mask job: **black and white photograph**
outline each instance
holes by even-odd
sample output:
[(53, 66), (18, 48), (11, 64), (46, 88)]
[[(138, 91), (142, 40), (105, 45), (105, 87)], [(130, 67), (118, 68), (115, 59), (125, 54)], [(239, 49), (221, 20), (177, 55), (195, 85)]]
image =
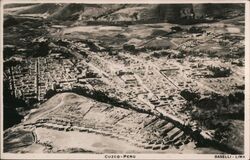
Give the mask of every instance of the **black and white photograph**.
[(249, 139), (249, 121), (246, 103), (250, 99), (246, 95), (246, 75), (249, 49), (246, 53), (246, 11), (248, 2), (242, 1), (235, 3), (192, 2), (172, 3), (165, 1), (157, 3), (125, 3), (104, 3), (92, 1), (76, 2), (6, 1), (2, 1), (1, 16), (2, 20), (1, 69), (1, 138), (2, 142), (1, 151), (2, 155), (12, 155), (16, 158), (26, 155), (41, 155), (60, 155), (77, 155), (84, 159), (84, 155), (91, 155), (106, 159), (137, 159), (144, 155), (152, 156), (157, 155), (163, 159), (174, 158), (167, 155), (183, 156), (190, 155), (210, 155), (209, 158), (248, 159)]

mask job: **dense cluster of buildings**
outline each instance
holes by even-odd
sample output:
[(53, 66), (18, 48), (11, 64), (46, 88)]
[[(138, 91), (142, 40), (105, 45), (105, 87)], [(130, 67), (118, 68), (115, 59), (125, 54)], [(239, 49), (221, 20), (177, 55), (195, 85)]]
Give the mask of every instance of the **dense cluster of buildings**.
[[(105, 51), (99, 51), (95, 52), (89, 50), (86, 44), (78, 42), (72, 44), (70, 49), (80, 53), (72, 53), (77, 55), (77, 59), (72, 57), (65, 57), (60, 52), (55, 49), (47, 57), (29, 58), (16, 65), (9, 68), (4, 72), (8, 77), (10, 89), (15, 97), (26, 100), (35, 99), (40, 103), (47, 99), (46, 94), (49, 90), (57, 92), (70, 91), (77, 87), (88, 89), (90, 91), (100, 91), (111, 97), (127, 103), (129, 105), (142, 111), (149, 112), (156, 112), (160, 114), (167, 114), (176, 117), (177, 121), (183, 123), (187, 122), (191, 119), (190, 114), (186, 109), (187, 100), (179, 94), (185, 89), (199, 92), (204, 95), (211, 93), (216, 93), (224, 95), (229, 93), (238, 86), (244, 85), (244, 73), (241, 66), (233, 65), (231, 61), (226, 62), (216, 57), (206, 57), (188, 56), (180, 58), (166, 57), (157, 58), (149, 55), (150, 53), (135, 55), (130, 54), (124, 51), (120, 51), (118, 55), (111, 55)], [(219, 67), (230, 68), (232, 74), (227, 77), (211, 78), (211, 70), (207, 69), (212, 65)], [(195, 41), (188, 41), (179, 46), (181, 48), (194, 47), (201, 42)], [(176, 49), (167, 49), (166, 52), (173, 55), (180, 54)], [(67, 41), (68, 45), (72, 42)]]
[(39, 102), (41, 102), (46, 98), (46, 94), (50, 89), (57, 92), (64, 91), (68, 91), (72, 89), (77, 83), (82, 84), (82, 83), (86, 84), (86, 78), (97, 78), (99, 74), (95, 72), (79, 60), (75, 60), (62, 58), (56, 58), (59, 56), (56, 54), (51, 54), (50, 56), (46, 57), (30, 58), (22, 62), (21, 65), (12, 66), (7, 70), (5, 72), (8, 77), (10, 89), (15, 97), (19, 98), (24, 100), (35, 99)]

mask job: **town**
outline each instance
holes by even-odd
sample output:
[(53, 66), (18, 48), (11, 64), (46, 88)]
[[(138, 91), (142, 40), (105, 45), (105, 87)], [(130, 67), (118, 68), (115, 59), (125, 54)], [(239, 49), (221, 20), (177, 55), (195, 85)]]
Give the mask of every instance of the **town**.
[[(181, 52), (173, 49), (163, 49), (155, 51), (145, 51), (136, 55), (131, 54), (127, 51), (121, 51), (115, 56), (106, 51), (93, 51), (85, 44), (80, 42), (76, 43), (66, 39), (59, 40), (70, 44), (70, 51), (73, 56), (69, 58), (55, 49), (51, 50), (47, 57), (28, 58), (22, 61), (20, 65), (12, 66), (5, 70), (6, 79), (9, 83), (10, 89), (16, 98), (22, 99), (30, 104), (45, 102), (49, 98), (56, 93), (73, 91), (79, 88), (83, 88), (91, 94), (97, 92), (101, 92), (110, 98), (114, 98), (120, 102), (125, 102), (129, 105), (137, 109), (148, 112), (153, 112), (160, 115), (168, 115), (182, 124), (189, 125), (196, 129), (198, 123), (193, 120), (191, 114), (198, 109), (193, 108), (192, 112), (188, 109), (190, 100), (182, 94), (185, 90), (191, 93), (199, 93), (201, 97), (209, 97), (214, 93), (221, 95), (228, 96), (236, 90), (240, 90), (244, 84), (244, 69), (231, 59), (227, 60), (216, 57), (202, 57), (190, 55), (183, 58), (171, 58)], [(166, 53), (170, 55), (159, 58), (155, 57), (155, 53)], [(87, 56), (74, 51), (76, 48), (80, 51), (85, 53)], [(212, 68), (219, 68), (217, 76)], [(228, 75), (224, 74), (225, 70), (231, 70)], [(180, 47), (184, 47), (183, 43)]]
[[(199, 10), (191, 14), (192, 8), (197, 9), (195, 4), (179, 6), (181, 16), (177, 24), (173, 18), (179, 14), (173, 5), (160, 17), (154, 18), (155, 14), (148, 20), (143, 19), (144, 10), (155, 12), (161, 9), (167, 9), (165, 5), (132, 6), (128, 5), (104, 6), (82, 6), (54, 4), (55, 11), (60, 7), (81, 9), (85, 7), (86, 15), (100, 9), (100, 16), (86, 18), (80, 11), (62, 21), (60, 14), (50, 14), (45, 13), (38, 16), (31, 14), (16, 14), (12, 9), (8, 9), (5, 17), (4, 40), (4, 72), (3, 77), (5, 117), (6, 121), (5, 151), (14, 152), (19, 149), (12, 145), (12, 133), (20, 134), (22, 144), (28, 143), (24, 136), (30, 137), (31, 151), (33, 143), (43, 148), (43, 152), (61, 152), (89, 150), (96, 153), (130, 153), (132, 149), (136, 153), (184, 153), (191, 148), (191, 152), (204, 153), (203, 149), (208, 147), (207, 153), (235, 153), (239, 154), (244, 152), (244, 135), (242, 131), (244, 127), (245, 69), (245, 54), (244, 19), (243, 12), (230, 12), (226, 18), (212, 15), (208, 16), (202, 13), (201, 18), (197, 18)], [(127, 12), (134, 12), (138, 10), (142, 12), (141, 16), (131, 13), (130, 17), (126, 17)], [(12, 120), (8, 115), (14, 113), (19, 117), (17, 121)], [(81, 143), (89, 137), (93, 138), (86, 143)], [(172, 13), (169, 18), (167, 14)]]

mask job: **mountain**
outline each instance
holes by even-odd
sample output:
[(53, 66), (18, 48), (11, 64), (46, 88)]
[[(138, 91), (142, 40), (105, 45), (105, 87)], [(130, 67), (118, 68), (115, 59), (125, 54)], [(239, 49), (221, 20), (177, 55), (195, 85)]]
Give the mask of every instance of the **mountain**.
[(58, 9), (47, 18), (51, 19), (62, 20), (67, 20), (71, 18), (72, 17), (74, 17), (78, 18), (80, 12), (84, 12), (85, 6), (85, 4), (63, 4), (63, 6), (62, 7)]
[(22, 10), (15, 12), (18, 14), (43, 14), (45, 13), (52, 14), (61, 8), (64, 5), (53, 3), (41, 3), (43, 4), (38, 4), (34, 5), (31, 7), (27, 9)]
[[(13, 13), (15, 14), (48, 14), (47, 18), (53, 20), (63, 20), (86, 21), (113, 21), (141, 21), (172, 22), (186, 20), (199, 19), (203, 19), (207, 17), (214, 18), (225, 18), (229, 16), (236, 16), (244, 13), (244, 4), (78, 4), (74, 3), (66, 4), (44, 3), (42, 4), (35, 4), (28, 8), (24, 8)], [(11, 5), (4, 5), (5, 9), (7, 9), (16, 6), (13, 4)]]
[(4, 8), (11, 8), (22, 7), (35, 5), (37, 4), (27, 3), (22, 4), (24, 3), (16, 3), (18, 4), (13, 3), (15, 4), (8, 4), (4, 5)]

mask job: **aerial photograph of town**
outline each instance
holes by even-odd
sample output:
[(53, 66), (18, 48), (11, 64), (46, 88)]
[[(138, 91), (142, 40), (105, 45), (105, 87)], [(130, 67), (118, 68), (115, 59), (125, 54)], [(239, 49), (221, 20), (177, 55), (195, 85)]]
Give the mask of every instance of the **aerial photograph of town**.
[(195, 3), (161, 4), (101, 4), (79, 3), (8, 3), (3, 6), (3, 94), (3, 153), (53, 153), (114, 154), (118, 153), (131, 154), (145, 153), (152, 154), (244, 154), (245, 64), (245, 3)]

